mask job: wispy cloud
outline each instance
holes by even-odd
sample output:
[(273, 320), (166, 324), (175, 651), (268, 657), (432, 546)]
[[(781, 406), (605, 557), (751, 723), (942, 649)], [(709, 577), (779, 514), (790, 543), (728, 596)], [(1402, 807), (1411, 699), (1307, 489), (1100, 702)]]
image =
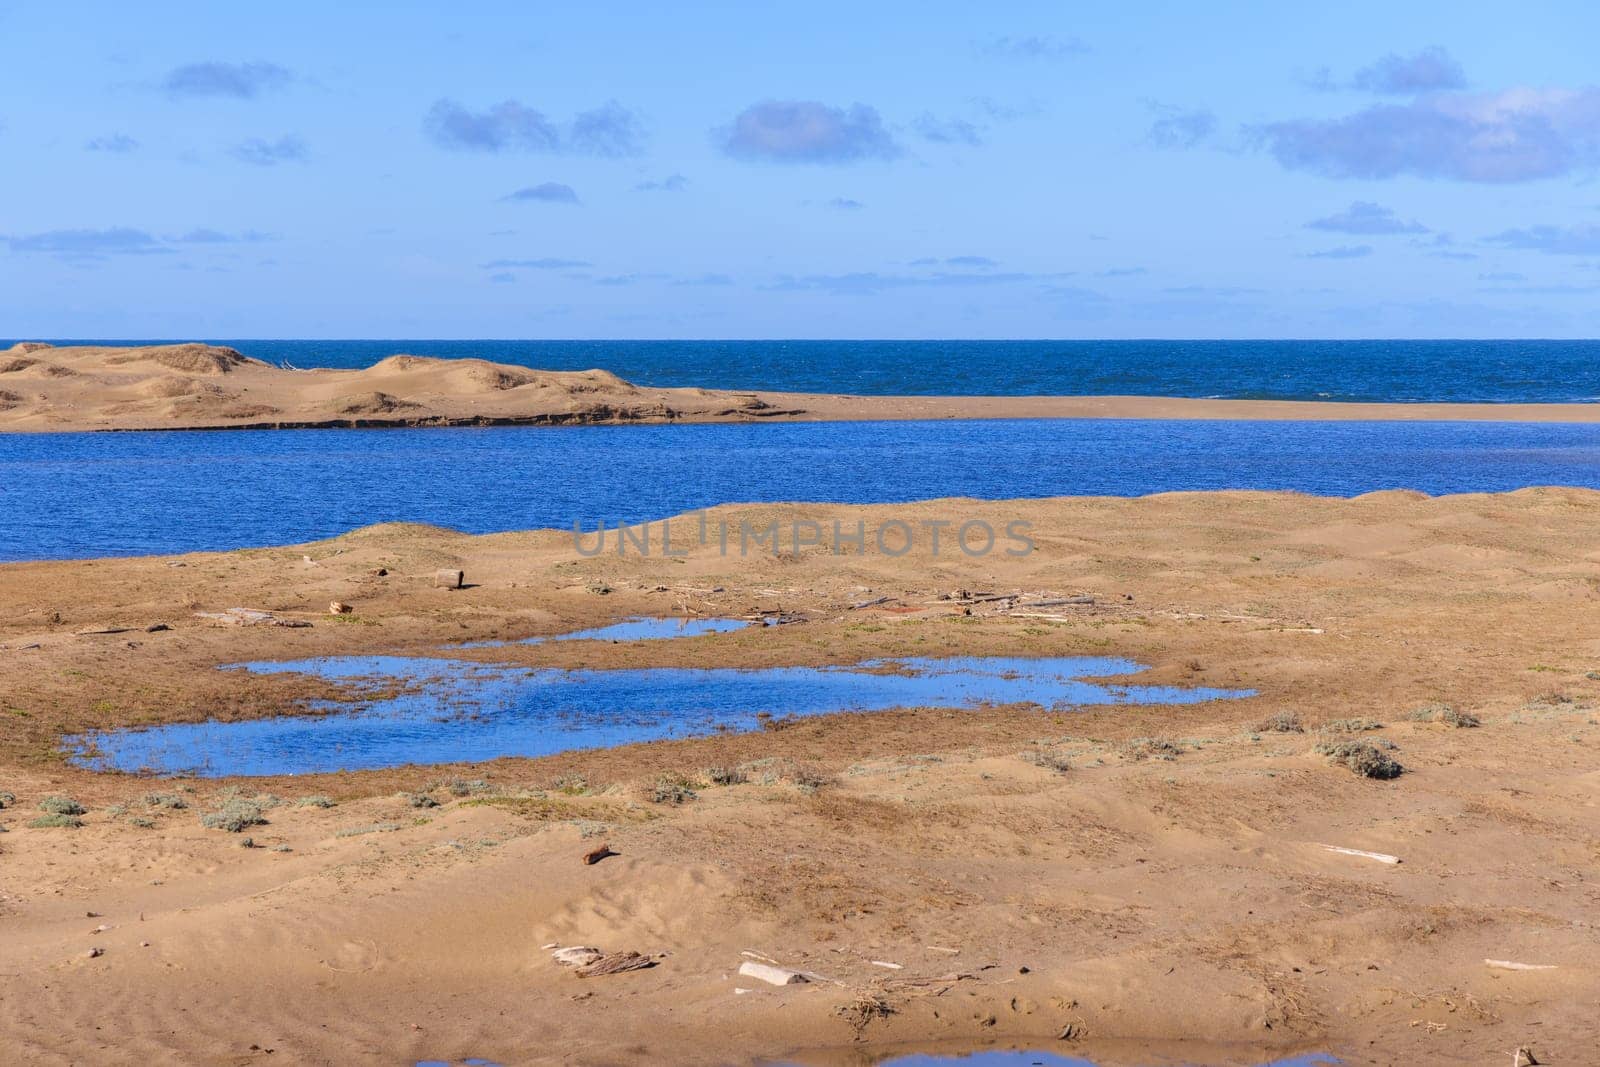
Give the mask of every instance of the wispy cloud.
[(1110, 268), (1099, 272), (1099, 276), (1108, 278), (1141, 276), (1149, 273), (1145, 267)]
[(5, 240), (13, 253), (51, 254), (69, 258), (133, 255), (170, 254), (173, 250), (145, 231), (129, 227), (112, 227), (104, 229), (59, 229), (27, 235), (6, 236)]
[(860, 201), (854, 199), (842, 197), (836, 197), (826, 201), (825, 206), (842, 211), (858, 211), (864, 209), (865, 205)]
[(1306, 253), (1305, 258), (1342, 260), (1367, 257), (1372, 254), (1373, 248), (1368, 245), (1344, 245)]
[(482, 268), (488, 270), (501, 270), (522, 269), (545, 270), (579, 269), (593, 267), (590, 262), (573, 259), (550, 257), (525, 259), (496, 259), (482, 264)]
[(554, 182), (546, 182), (536, 185), (522, 188), (502, 198), (509, 201), (529, 201), (577, 205), (580, 201), (575, 191), (570, 185)]
[(1056, 276), (1013, 272), (936, 272), (918, 275), (899, 275), (874, 272), (855, 272), (842, 274), (782, 275), (774, 283), (763, 288), (784, 291), (817, 290), (838, 294), (869, 295), (892, 289), (927, 287), (937, 288), (956, 287), (982, 287), (1033, 282)]
[(542, 113), (515, 100), (505, 100), (477, 113), (451, 99), (439, 99), (423, 119), (423, 131), (435, 144), (449, 149), (486, 152), (519, 151), (611, 157), (634, 156), (643, 150), (644, 130), (640, 118), (614, 100), (560, 123)]
[(1156, 147), (1174, 149), (1189, 149), (1198, 147), (1211, 139), (1217, 131), (1218, 121), (1213, 113), (1204, 109), (1185, 109), (1148, 100), (1147, 105), (1157, 116), (1146, 133), (1146, 141)]
[(174, 243), (216, 245), (248, 243), (257, 243), (270, 240), (270, 235), (254, 231), (248, 231), (232, 234), (205, 227), (199, 227), (188, 231), (181, 235), (171, 239)]
[(1428, 232), (1427, 228), (1414, 221), (1402, 220), (1392, 210), (1370, 201), (1354, 201), (1344, 211), (1307, 222), (1304, 226), (1309, 229), (1358, 235), (1420, 234)]
[(125, 154), (137, 150), (140, 146), (137, 140), (129, 136), (119, 133), (114, 133), (93, 138), (86, 142), (85, 148), (90, 151), (120, 154)]
[(1284, 167), (1333, 178), (1380, 179), (1402, 176), (1489, 183), (1522, 182), (1592, 170), (1600, 161), (1600, 87), (1575, 90), (1518, 88), (1491, 94), (1433, 93), (1403, 104), (1380, 104), (1342, 118), (1289, 120), (1256, 127), (1251, 133)]
[(1060, 61), (1072, 56), (1084, 54), (1090, 51), (1089, 46), (1079, 38), (1073, 37), (1062, 38), (1044, 35), (1008, 35), (993, 38), (977, 43), (976, 48), (981, 55), (1008, 60), (1027, 60)]
[(635, 191), (648, 192), (676, 192), (683, 191), (689, 183), (687, 178), (681, 174), (675, 173), (660, 179), (643, 181), (634, 186)]
[(1600, 225), (1586, 224), (1573, 226), (1541, 225), (1507, 230), (1488, 237), (1488, 241), (1508, 248), (1566, 255), (1600, 255)]
[(1465, 88), (1467, 83), (1463, 68), (1443, 47), (1431, 46), (1408, 56), (1390, 53), (1356, 72), (1351, 81), (1352, 88), (1375, 93), (1394, 94), (1411, 94)]
[(734, 284), (733, 280), (729, 275), (718, 273), (706, 273), (698, 276), (674, 280), (671, 284), (680, 287), (726, 287)]
[(725, 128), (714, 134), (725, 153), (737, 159), (783, 163), (840, 164), (874, 159), (891, 160), (903, 154), (875, 109), (859, 102), (847, 108), (834, 107), (813, 101), (765, 101), (745, 109)]
[(240, 99), (249, 99), (286, 86), (293, 80), (291, 73), (283, 67), (273, 63), (257, 61), (244, 63), (200, 62), (179, 66), (170, 71), (162, 81), (161, 88), (170, 98), (222, 97)]
[(230, 153), (239, 161), (258, 166), (273, 166), (284, 163), (303, 162), (309, 158), (309, 149), (303, 139), (294, 135), (285, 135), (272, 141), (255, 138), (244, 141), (233, 148)]
[(940, 119), (929, 112), (925, 112), (911, 122), (912, 128), (927, 141), (940, 144), (957, 144), (975, 147), (983, 145), (983, 130), (975, 124), (962, 119)]

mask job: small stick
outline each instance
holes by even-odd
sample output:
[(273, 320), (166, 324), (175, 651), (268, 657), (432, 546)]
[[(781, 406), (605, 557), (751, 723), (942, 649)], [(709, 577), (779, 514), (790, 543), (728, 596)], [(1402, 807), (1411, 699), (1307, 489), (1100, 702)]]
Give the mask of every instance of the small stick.
[(1369, 851), (1330, 845), (1320, 845), (1327, 851), (1369, 859), (1391, 865), (1396, 865), (1402, 862), (1400, 858), (1392, 855)]

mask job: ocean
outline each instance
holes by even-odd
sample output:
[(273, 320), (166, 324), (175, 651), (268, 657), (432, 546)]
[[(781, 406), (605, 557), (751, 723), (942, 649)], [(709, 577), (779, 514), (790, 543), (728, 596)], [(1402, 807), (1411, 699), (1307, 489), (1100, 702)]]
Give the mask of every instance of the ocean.
[[(1257, 399), (1424, 402), (1584, 402), (1600, 398), (1600, 341), (1505, 340), (1229, 341), (828, 341), (762, 340), (716, 341), (279, 340), (208, 338), (260, 359), (302, 367), (361, 368), (397, 352), (455, 358), (473, 357), (543, 369), (606, 369), (638, 384), (878, 395), (1139, 395)], [(160, 344), (147, 340), (57, 341), (53, 343)]]

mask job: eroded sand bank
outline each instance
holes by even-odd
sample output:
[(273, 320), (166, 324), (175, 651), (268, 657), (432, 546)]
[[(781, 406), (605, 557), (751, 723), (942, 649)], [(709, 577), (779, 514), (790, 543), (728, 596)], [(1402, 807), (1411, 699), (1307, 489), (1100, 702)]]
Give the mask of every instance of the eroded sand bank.
[[(414, 525), (375, 527), (312, 545), (171, 557), (0, 566), (0, 787), (17, 797), (0, 815), (0, 1049), (28, 1061), (267, 1062), (488, 1058), (502, 1062), (731, 1063), (793, 1053), (807, 1062), (857, 1064), (876, 1046), (1016, 1044), (1117, 1063), (1149, 1062), (1176, 1037), (1205, 1042), (1205, 1062), (1253, 1062), (1286, 1052), (1326, 1048), (1351, 1063), (1502, 1062), (1521, 1044), (1547, 1062), (1580, 1062), (1599, 1042), (1600, 949), (1594, 940), (1600, 567), (1600, 494), (1570, 489), (1432, 499), (1400, 492), (1347, 500), (1255, 493), (895, 506), (717, 508), (727, 521), (1027, 520), (1038, 549), (1031, 556), (831, 555), (824, 549), (727, 557), (708, 545), (679, 560), (580, 556), (561, 531), (471, 537)], [(237, 660), (386, 651), (426, 653), (450, 642), (549, 634), (638, 614), (741, 615), (765, 610), (803, 619), (788, 625), (629, 646), (567, 642), (453, 652), (490, 660), (589, 666), (842, 664), (877, 655), (1118, 655), (1151, 665), (1143, 681), (1258, 689), (1249, 701), (1083, 712), (921, 710), (815, 718), (762, 731), (525, 760), (249, 781), (156, 781), (83, 772), (61, 762), (59, 735), (113, 726), (275, 715), (331, 690), (321, 682), (215, 671)], [(1360, 778), (1313, 751), (1339, 722), (1393, 748), (1406, 773), (1389, 782)], [(653, 969), (584, 980), (549, 961), (549, 943), (661, 954)], [(200, 826), (228, 786), (284, 798), (240, 835)], [(779, 989), (736, 976), (747, 950), (827, 979)], [(58, 793), (86, 804), (82, 828), (29, 829), (40, 799)], [(310, 627), (228, 627), (196, 613), (261, 608)], [(1442, 702), (1482, 721), (1459, 729), (1417, 709)], [(664, 776), (697, 794), (680, 804), (654, 802)], [(464, 568), (470, 589), (435, 588), (440, 567)], [(744, 784), (712, 785), (707, 768), (742, 766)], [(619, 854), (590, 866), (579, 857), (603, 841)], [(185, 809), (146, 804), (148, 793), (181, 795)], [(1323, 845), (1399, 856), (1393, 866)], [(1304, 731), (1261, 730), (1281, 713)]]
[(0, 431), (584, 424), (1031, 418), (1249, 419), (1270, 420), (1428, 420), (1600, 422), (1600, 404), (1534, 404), (1344, 403), (1098, 396), (955, 397), (951, 396), (881, 397), (637, 386), (605, 371), (557, 372), (487, 362), (395, 355), (363, 370), (299, 370), (274, 366), (223, 347), (189, 344), (132, 348), (51, 346), (25, 342), (0, 352)]

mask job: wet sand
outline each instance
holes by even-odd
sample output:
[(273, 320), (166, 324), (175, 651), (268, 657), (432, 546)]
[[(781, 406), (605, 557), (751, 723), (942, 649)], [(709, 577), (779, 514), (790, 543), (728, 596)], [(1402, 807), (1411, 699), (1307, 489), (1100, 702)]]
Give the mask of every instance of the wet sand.
[[(1321, 1048), (1355, 1063), (1500, 1062), (1526, 1044), (1546, 1063), (1579, 1063), (1599, 1042), (1600, 949), (1594, 937), (1600, 597), (1600, 492), (1547, 489), (1439, 498), (1393, 492), (1346, 500), (1263, 493), (1170, 494), (1146, 498), (715, 509), (713, 521), (1027, 520), (1038, 550), (1026, 557), (790, 551), (728, 556), (697, 546), (683, 559), (580, 556), (563, 531), (470, 536), (419, 526), (377, 526), (311, 545), (176, 557), (0, 565), (0, 787), (17, 798), (0, 813), (0, 1048), (19, 1061), (347, 1062), (484, 1057), (506, 1063), (738, 1063), (785, 1055), (816, 1064), (861, 1064), (892, 1048), (1027, 1046), (1114, 1063), (1245, 1062)], [(746, 733), (489, 763), (252, 780), (157, 780), (87, 772), (63, 762), (58, 738), (92, 728), (279, 715), (336, 690), (310, 679), (216, 672), (238, 660), (393, 651), (425, 655), (447, 643), (552, 634), (638, 615), (740, 616), (766, 611), (799, 620), (783, 626), (633, 645), (561, 642), (450, 653), (492, 661), (591, 667), (822, 664), (898, 655), (1124, 656), (1152, 667), (1140, 682), (1256, 689), (1258, 697), (1198, 705), (1049, 713), (1021, 707), (825, 716)], [(653, 968), (584, 979), (550, 961), (551, 943), (651, 954)], [(1314, 750), (1353, 737), (1387, 744), (1406, 772), (1389, 781), (1359, 777)], [(283, 798), (241, 834), (201, 826), (228, 788)], [(817, 977), (781, 989), (737, 976), (748, 951)], [(61, 794), (85, 804), (82, 828), (28, 828), (43, 797)], [(225, 626), (205, 613), (258, 608), (306, 627)], [(1482, 721), (1461, 729), (1417, 710), (1439, 703)], [(435, 588), (435, 570), (462, 567), (470, 588)], [(712, 767), (744, 767), (741, 784), (713, 784)], [(580, 857), (603, 841), (619, 854), (587, 866)], [(1330, 845), (1399, 857), (1399, 865), (1326, 849)], [(156, 792), (182, 797), (180, 811), (144, 803)]]
[(1600, 422), (1600, 404), (1461, 404), (1227, 400), (1129, 396), (893, 397), (642, 387), (603, 370), (558, 373), (474, 360), (447, 360), (397, 354), (363, 370), (295, 370), (247, 358), (232, 349), (195, 344), (135, 348), (61, 347), (22, 343), (0, 352), (0, 432), (164, 429), (303, 428), (952, 419), (1128, 418), (1155, 419)]

